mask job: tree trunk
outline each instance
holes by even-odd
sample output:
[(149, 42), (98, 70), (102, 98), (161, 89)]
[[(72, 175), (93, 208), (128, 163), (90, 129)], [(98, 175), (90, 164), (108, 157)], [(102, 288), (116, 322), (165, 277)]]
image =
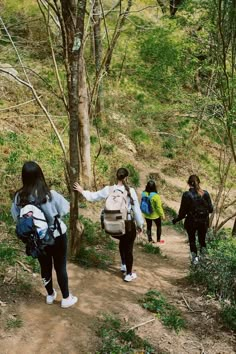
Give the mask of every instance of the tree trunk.
[(170, 14), (171, 16), (175, 16), (176, 13), (178, 9), (179, 5), (182, 5), (180, 4), (184, 1), (182, 0), (170, 0)]
[(84, 186), (89, 187), (91, 183), (91, 168), (90, 145), (90, 130), (89, 111), (88, 96), (85, 67), (85, 64), (82, 51), (81, 50), (79, 61), (79, 128), (78, 132), (79, 144), (79, 151), (80, 173), (80, 182), (82, 182)]
[[(70, 201), (70, 252), (72, 257), (76, 257), (78, 255), (82, 236), (82, 227), (78, 220), (79, 211), (78, 204), (78, 193), (74, 192), (72, 188), (73, 184), (77, 181), (80, 172), (79, 159), (79, 154), (80, 148), (79, 144), (78, 133), (80, 118), (79, 95), (81, 85), (80, 76), (80, 58), (83, 54), (83, 49), (84, 21), (86, 5), (86, 0), (78, 0), (77, 4), (74, 0), (61, 0), (61, 13), (62, 15), (61, 24), (63, 40), (64, 60), (67, 71), (68, 101), (69, 113), (70, 120), (69, 125), (70, 130), (69, 134), (70, 166), (70, 186), (71, 190)], [(57, 5), (56, 0), (54, 0), (55, 4)]]

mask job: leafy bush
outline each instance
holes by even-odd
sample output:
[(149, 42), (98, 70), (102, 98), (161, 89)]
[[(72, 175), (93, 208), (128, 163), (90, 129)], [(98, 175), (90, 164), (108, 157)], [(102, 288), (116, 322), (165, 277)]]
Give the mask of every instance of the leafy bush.
[(191, 270), (190, 276), (190, 280), (204, 285), (209, 293), (214, 295), (217, 298), (221, 300), (228, 300), (235, 304), (236, 300), (236, 285), (235, 281), (236, 267), (236, 239), (232, 238), (228, 238), (226, 239), (216, 239), (209, 242), (208, 251), (205, 257), (202, 258), (199, 266)]
[(140, 144), (141, 142), (148, 143), (150, 142), (150, 139), (148, 135), (141, 129), (136, 129), (132, 131), (131, 134), (133, 140), (136, 144)]
[(154, 289), (147, 292), (142, 300), (140, 301), (143, 307), (148, 310), (152, 312), (157, 314), (157, 316), (166, 327), (173, 329), (178, 333), (181, 329), (185, 328), (186, 324), (184, 319), (183, 319), (179, 310), (177, 309), (172, 305), (168, 303), (166, 299), (162, 296), (160, 292)]
[(117, 318), (113, 316), (109, 315), (104, 315), (98, 324), (97, 335), (101, 338), (102, 342), (102, 347), (95, 353), (100, 354), (105, 354), (109, 353), (116, 354), (138, 353), (149, 354), (155, 353), (155, 351), (147, 341), (143, 339), (136, 335), (134, 330), (124, 330), (128, 325), (127, 323), (123, 323)]
[(230, 306), (232, 305), (225, 305), (222, 310), (221, 313), (221, 317), (226, 327), (235, 331), (236, 331), (236, 305)]

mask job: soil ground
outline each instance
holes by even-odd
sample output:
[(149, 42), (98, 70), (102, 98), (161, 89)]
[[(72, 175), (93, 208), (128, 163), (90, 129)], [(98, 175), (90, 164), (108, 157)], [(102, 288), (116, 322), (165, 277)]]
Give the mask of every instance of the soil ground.
[[(95, 354), (99, 346), (99, 340), (96, 335), (96, 318), (103, 313), (112, 313), (128, 322), (132, 327), (154, 318), (153, 321), (136, 329), (136, 333), (143, 338), (147, 339), (154, 347), (157, 353), (190, 354), (231, 354), (236, 353), (236, 343), (234, 335), (224, 329), (218, 320), (217, 314), (219, 309), (216, 302), (203, 296), (200, 288), (191, 288), (186, 280), (189, 267), (189, 253), (185, 235), (180, 234), (171, 228), (163, 227), (163, 234), (164, 244), (160, 246), (166, 258), (144, 253), (139, 236), (135, 245), (135, 256), (134, 269), (139, 277), (135, 281), (128, 283), (124, 282), (119, 268), (120, 264), (118, 253), (115, 265), (106, 270), (85, 269), (73, 264), (68, 264), (69, 281), (71, 291), (80, 298), (74, 307), (67, 309), (60, 309), (60, 298), (52, 305), (45, 305), (44, 293), (39, 274), (35, 279), (35, 288), (33, 296), (25, 300), (21, 298), (8, 300), (5, 307), (0, 307), (3, 317), (4, 311), (13, 316), (18, 315), (22, 320), (22, 327), (14, 329), (0, 329), (1, 349), (0, 354), (29, 354), (33, 353), (42, 354), (48, 353), (67, 354)], [(187, 328), (178, 334), (164, 327), (156, 316), (139, 306), (138, 300), (149, 290), (154, 288), (158, 290), (173, 304), (180, 309), (187, 322)], [(55, 288), (58, 289), (55, 281)]]

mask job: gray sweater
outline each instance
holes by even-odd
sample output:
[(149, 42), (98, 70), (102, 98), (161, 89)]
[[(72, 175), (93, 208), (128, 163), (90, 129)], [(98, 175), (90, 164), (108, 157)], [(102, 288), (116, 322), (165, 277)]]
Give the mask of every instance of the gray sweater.
[[(60, 194), (53, 190), (51, 190), (51, 196), (52, 198), (45, 203), (40, 206), (47, 218), (49, 226), (53, 226), (54, 222), (54, 218), (57, 214), (61, 217), (69, 213), (70, 207), (69, 202)], [(15, 221), (17, 221), (17, 219), (20, 214), (20, 207), (16, 204), (17, 198), (17, 193), (12, 204), (11, 211), (12, 216)], [(58, 219), (60, 223), (62, 234), (66, 233), (67, 228), (64, 222), (59, 218)], [(54, 237), (60, 236), (60, 234), (58, 230), (54, 230)]]

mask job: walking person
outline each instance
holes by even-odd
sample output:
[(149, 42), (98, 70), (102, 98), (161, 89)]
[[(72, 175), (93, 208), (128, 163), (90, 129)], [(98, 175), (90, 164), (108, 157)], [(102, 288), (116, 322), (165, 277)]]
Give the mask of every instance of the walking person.
[(185, 218), (184, 226), (187, 232), (189, 241), (191, 255), (193, 264), (197, 264), (199, 260), (199, 255), (196, 244), (196, 235), (198, 235), (198, 240), (200, 247), (200, 254), (204, 255), (206, 248), (206, 236), (209, 225), (209, 213), (213, 213), (213, 208), (211, 199), (209, 193), (205, 190), (201, 189), (200, 184), (200, 178), (196, 175), (191, 175), (188, 180), (189, 190), (183, 193), (180, 207), (178, 215), (175, 219), (172, 220), (173, 224)]
[[(121, 271), (126, 274), (123, 281), (130, 282), (137, 278), (137, 274), (132, 271), (133, 265), (133, 251), (134, 243), (136, 236), (136, 224), (137, 226), (137, 231), (142, 233), (143, 223), (143, 219), (139, 204), (138, 198), (136, 193), (134, 189), (129, 187), (127, 183), (128, 171), (126, 168), (119, 168), (116, 173), (117, 183), (113, 186), (107, 186), (100, 190), (95, 192), (85, 190), (77, 183), (74, 184), (74, 189), (80, 193), (90, 202), (94, 202), (99, 201), (103, 199), (107, 199), (111, 193), (116, 192), (121, 195), (127, 193), (127, 197), (128, 219), (126, 223), (130, 227), (126, 227), (123, 235), (119, 236), (112, 236), (119, 240), (119, 249), (121, 260)], [(134, 218), (131, 217), (133, 213)]]
[[(155, 181), (151, 180), (147, 183), (145, 190), (145, 191), (142, 192), (142, 200), (146, 200), (150, 203), (150, 207), (145, 210), (144, 208), (143, 214), (146, 222), (147, 230), (148, 241), (150, 242), (154, 242), (152, 238), (152, 223), (154, 222), (156, 226), (156, 241), (159, 243), (164, 243), (164, 240), (161, 239), (162, 229), (162, 222), (165, 218), (165, 216), (160, 196), (157, 191), (157, 189)], [(141, 210), (142, 208), (142, 201), (141, 202)]]
[(46, 302), (48, 305), (52, 305), (57, 296), (57, 293), (53, 286), (52, 276), (53, 264), (55, 269), (58, 283), (62, 294), (61, 307), (63, 308), (67, 308), (73, 305), (78, 301), (77, 297), (69, 293), (68, 282), (68, 278), (66, 266), (67, 256), (67, 245), (66, 226), (60, 218), (68, 213), (69, 213), (69, 202), (60, 194), (53, 190), (50, 190), (47, 184), (43, 173), (39, 165), (33, 161), (29, 161), (24, 164), (22, 170), (22, 187), (16, 191), (12, 205), (11, 212), (14, 220), (16, 221), (20, 215), (21, 208), (28, 204), (39, 206), (46, 216), (49, 228), (56, 225), (55, 218), (57, 218), (57, 228), (54, 229), (53, 235), (55, 240), (54, 244), (46, 247), (44, 254), (38, 256), (38, 260), (40, 264), (42, 280), (47, 292)]

